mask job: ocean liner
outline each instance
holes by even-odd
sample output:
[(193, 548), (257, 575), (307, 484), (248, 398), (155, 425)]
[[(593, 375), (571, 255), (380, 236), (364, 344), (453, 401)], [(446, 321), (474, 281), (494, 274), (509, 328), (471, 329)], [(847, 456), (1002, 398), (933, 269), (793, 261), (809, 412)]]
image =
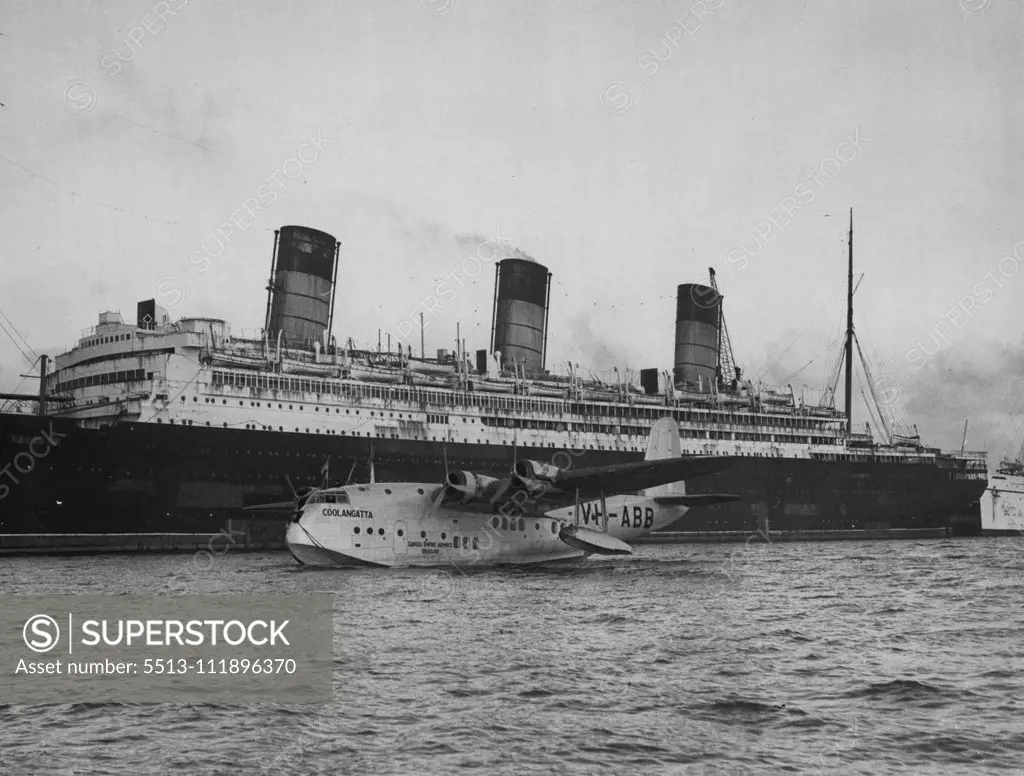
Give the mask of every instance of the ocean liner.
[(673, 531), (840, 530), (942, 527), (966, 516), (973, 531), (987, 473), (984, 453), (944, 453), (913, 438), (875, 439), (851, 426), (852, 312), (852, 219), (845, 411), (803, 402), (795, 390), (766, 390), (745, 379), (733, 361), (717, 285), (687, 284), (678, 286), (674, 370), (641, 369), (638, 383), (620, 376), (614, 385), (597, 382), (569, 363), (561, 376), (546, 368), (550, 273), (541, 263), (517, 257), (497, 261), (490, 347), (471, 354), (460, 340), (452, 351), (415, 355), (410, 343), (364, 350), (331, 334), (340, 243), (329, 233), (290, 225), (275, 232), (264, 328), (247, 336), (232, 332), (227, 321), (209, 318), (172, 318), (152, 300), (139, 302), (134, 324), (109, 311), (48, 369), (44, 356), (38, 401), (12, 393), (22, 410), (0, 413), (0, 534), (41, 533), (204, 532), (225, 527), (283, 537), (285, 521), (243, 511), (246, 506), (292, 497), (293, 488), (328, 482), (442, 479), (446, 466), (506, 475), (516, 456), (561, 466), (592, 466), (641, 459), (651, 426), (664, 415), (678, 421), (684, 454), (738, 456), (736, 466), (696, 482), (697, 492), (742, 494), (742, 501), (694, 508)]

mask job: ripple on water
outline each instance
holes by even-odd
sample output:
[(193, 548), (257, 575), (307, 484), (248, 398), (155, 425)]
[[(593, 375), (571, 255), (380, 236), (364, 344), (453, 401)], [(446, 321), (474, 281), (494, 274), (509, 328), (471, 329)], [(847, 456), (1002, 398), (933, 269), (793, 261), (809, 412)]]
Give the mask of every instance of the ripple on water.
[(300, 570), (285, 554), (224, 555), (209, 572), (186, 570), (180, 557), (6, 559), (0, 572), (4, 594), (163, 592), (168, 583), (191, 585), (181, 592), (242, 594), (328, 592), (335, 594), (335, 702), (321, 707), (120, 705), (0, 706), (3, 769), (15, 774), (326, 773), (626, 773), (1006, 773), (1024, 759), (1024, 735), (1016, 724), (1024, 682), (1019, 668), (1023, 561), (1011, 544), (982, 540), (765, 546), (745, 553), (729, 546), (642, 546), (635, 557), (546, 569), (475, 570), (447, 581), (443, 596), (432, 594), (436, 574)]

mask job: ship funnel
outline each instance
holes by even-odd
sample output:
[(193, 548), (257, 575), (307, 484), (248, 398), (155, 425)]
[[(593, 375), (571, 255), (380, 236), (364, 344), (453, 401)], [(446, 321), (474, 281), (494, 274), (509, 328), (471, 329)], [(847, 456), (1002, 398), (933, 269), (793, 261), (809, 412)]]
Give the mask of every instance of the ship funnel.
[(517, 362), (529, 378), (543, 373), (545, 368), (548, 313), (551, 274), (547, 268), (532, 260), (508, 258), (496, 264), (495, 289), (491, 352), (500, 351), (500, 366), (506, 368)]
[(674, 368), (674, 381), (677, 387), (702, 390), (704, 386), (713, 386), (716, 382), (718, 362), (719, 323), (720, 319), (721, 297), (718, 291), (710, 287), (698, 284), (683, 284), (678, 286)]
[(275, 243), (268, 294), (265, 328), (271, 338), (278, 337), (280, 332), (286, 342), (296, 345), (322, 341), (332, 324), (339, 243), (332, 235), (315, 229), (299, 226), (283, 226), (275, 235)]

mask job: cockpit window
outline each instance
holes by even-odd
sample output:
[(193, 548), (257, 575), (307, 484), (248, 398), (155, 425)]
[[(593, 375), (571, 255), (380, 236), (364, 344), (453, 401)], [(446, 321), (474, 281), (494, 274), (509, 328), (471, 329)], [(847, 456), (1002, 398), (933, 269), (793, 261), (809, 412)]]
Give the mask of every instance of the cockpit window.
[(350, 504), (350, 500), (348, 494), (344, 492), (339, 493), (324, 494), (325, 503)]

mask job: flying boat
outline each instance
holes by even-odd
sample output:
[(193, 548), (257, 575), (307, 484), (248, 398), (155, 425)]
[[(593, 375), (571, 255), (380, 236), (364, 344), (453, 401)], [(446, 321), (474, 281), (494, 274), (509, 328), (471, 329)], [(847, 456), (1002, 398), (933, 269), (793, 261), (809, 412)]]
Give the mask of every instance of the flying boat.
[(634, 551), (627, 541), (667, 526), (679, 519), (690, 507), (740, 499), (732, 494), (686, 494), (685, 480), (729, 468), (734, 460), (728, 456), (680, 456), (678, 424), (671, 418), (662, 418), (654, 424), (644, 460), (589, 468), (563, 468), (533, 460), (517, 460), (509, 477), (498, 478), (468, 471), (449, 471), (441, 484), (406, 482), (356, 484), (315, 489), (296, 500), (296, 513), (286, 532), (286, 543), (294, 559), (303, 565), (400, 567), (449, 565), (462, 566), (521, 565), (556, 562), (596, 555), (627, 555)]

